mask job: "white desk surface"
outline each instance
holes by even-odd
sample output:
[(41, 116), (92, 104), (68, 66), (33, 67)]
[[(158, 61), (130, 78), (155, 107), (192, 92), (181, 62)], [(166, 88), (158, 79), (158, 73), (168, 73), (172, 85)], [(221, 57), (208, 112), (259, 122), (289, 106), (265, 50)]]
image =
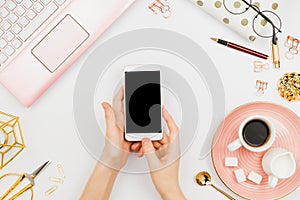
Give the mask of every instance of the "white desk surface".
[[(300, 71), (300, 55), (289, 61), (282, 56), (282, 68), (277, 70), (272, 69), (267, 72), (259, 74), (253, 73), (253, 62), (255, 58), (223, 47), (212, 42), (209, 38), (213, 36), (222, 38), (266, 52), (270, 52), (269, 39), (252, 45), (197, 8), (188, 0), (170, 1), (173, 16), (167, 20), (150, 12), (147, 7), (153, 0), (138, 1), (102, 36), (92, 48), (81, 57), (75, 65), (71, 68), (40, 98), (38, 102), (28, 109), (23, 107), (4, 87), (0, 85), (0, 93), (1, 99), (0, 110), (9, 113), (20, 116), (26, 144), (26, 149), (10, 164), (2, 170), (0, 174), (11, 172), (26, 172), (32, 170), (46, 160), (52, 160), (52, 165), (38, 177), (36, 191), (36, 199), (49, 199), (70, 200), (79, 199), (87, 180), (93, 169), (96, 162), (84, 149), (77, 135), (73, 118), (73, 93), (75, 81), (83, 62), (92, 50), (108, 39), (123, 32), (143, 28), (157, 28), (173, 30), (190, 37), (205, 49), (214, 62), (222, 78), (226, 96), (226, 113), (240, 105), (259, 100), (271, 101), (285, 106), (300, 115), (300, 102), (290, 103), (285, 101), (277, 94), (276, 85), (277, 80), (286, 72)], [(199, 160), (198, 156), (201, 148), (202, 138), (198, 137), (186, 154), (181, 158), (180, 182), (187, 199), (227, 199), (211, 188), (199, 188), (193, 180), (198, 171), (206, 170), (212, 173), (213, 182), (234, 196), (221, 182), (217, 177), (212, 167), (210, 159)], [(120, 173), (112, 193), (111, 199), (131, 200), (136, 199), (151, 200), (159, 198), (148, 174), (142, 175), (137, 175)], [(282, 46), (286, 36), (290, 35), (300, 38), (300, 29), (297, 21), (300, 17), (300, 1), (292, 0), (282, 7), (280, 12), (284, 25), (284, 33), (279, 35), (281, 54), (285, 54), (286, 48)], [(59, 185), (59, 189), (51, 197), (45, 197), (44, 192), (54, 184), (47, 180), (49, 176), (56, 176), (56, 163), (61, 163), (64, 167), (67, 178), (63, 185)], [(254, 85), (256, 79), (264, 79), (270, 81), (270, 86), (263, 97), (256, 97)], [(299, 199), (300, 189), (297, 190), (283, 199), (289, 200)], [(236, 196), (236, 200), (242, 198)]]

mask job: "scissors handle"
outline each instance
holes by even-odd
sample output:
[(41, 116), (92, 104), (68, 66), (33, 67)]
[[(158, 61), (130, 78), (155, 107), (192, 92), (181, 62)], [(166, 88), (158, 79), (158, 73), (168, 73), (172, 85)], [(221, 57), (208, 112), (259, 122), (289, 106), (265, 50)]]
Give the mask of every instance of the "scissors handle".
[(29, 184), (20, 190), (20, 191), (10, 198), (8, 199), (10, 200), (14, 200), (20, 196), (27, 191), (33, 188), (33, 184), (29, 183), (31, 184)]
[(5, 194), (2, 194), (4, 195), (0, 197), (0, 199), (4, 199), (6, 197), (20, 184), (24, 179), (26, 177), (25, 174), (22, 174), (14, 184), (7, 190)]

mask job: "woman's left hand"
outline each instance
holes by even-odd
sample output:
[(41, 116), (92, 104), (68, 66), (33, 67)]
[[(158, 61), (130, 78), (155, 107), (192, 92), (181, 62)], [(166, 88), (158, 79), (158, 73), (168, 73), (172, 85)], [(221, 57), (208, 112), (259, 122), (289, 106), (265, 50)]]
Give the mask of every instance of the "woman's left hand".
[[(105, 146), (100, 159), (105, 165), (109, 167), (119, 171), (123, 167), (124, 167), (127, 162), (129, 154), (131, 150), (131, 146), (135, 144), (136, 143), (126, 141), (124, 137), (124, 114), (123, 110), (124, 92), (124, 86), (119, 91), (114, 98), (113, 102), (113, 106), (105, 102), (101, 104), (105, 112), (106, 126), (106, 141)], [(139, 148), (135, 148), (135, 150), (139, 151)]]

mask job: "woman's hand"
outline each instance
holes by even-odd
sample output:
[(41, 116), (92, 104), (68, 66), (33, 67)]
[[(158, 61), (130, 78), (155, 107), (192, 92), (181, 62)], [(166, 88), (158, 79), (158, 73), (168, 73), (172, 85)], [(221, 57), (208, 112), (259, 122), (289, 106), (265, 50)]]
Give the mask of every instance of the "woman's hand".
[(125, 141), (124, 136), (124, 116), (123, 109), (124, 89), (123, 86), (114, 98), (113, 103), (113, 107), (107, 103), (102, 103), (102, 106), (105, 112), (106, 124), (106, 142), (101, 156), (100, 161), (96, 166), (91, 176), (81, 197), (81, 200), (108, 200), (110, 196), (113, 186), (118, 174), (119, 170), (126, 164), (132, 143)]
[(162, 140), (152, 142), (147, 138), (143, 139), (142, 144), (140, 142), (136, 143), (129, 142), (124, 139), (124, 114), (123, 110), (124, 88), (122, 87), (113, 100), (113, 107), (107, 103), (101, 103), (105, 112), (106, 124), (106, 142), (100, 160), (101, 162), (97, 164), (92, 174), (82, 195), (81, 200), (94, 200), (99, 199), (108, 200), (110, 196), (114, 183), (119, 171), (127, 162), (130, 151), (138, 151), (140, 156), (146, 156), (151, 172), (151, 178), (157, 190), (164, 200), (180, 200), (185, 198), (179, 186), (178, 177), (180, 152), (179, 135), (179, 129), (170, 115), (164, 107), (163, 110), (163, 116), (167, 123), (169, 130), (169, 136), (164, 133)]
[(104, 164), (114, 169), (119, 170), (127, 163), (128, 157), (131, 150), (131, 147), (134, 143), (126, 141), (124, 138), (124, 114), (123, 110), (124, 90), (123, 86), (119, 91), (114, 98), (113, 103), (113, 108), (109, 103), (103, 102), (102, 106), (105, 112), (106, 124), (106, 142), (100, 160)]
[(181, 190), (179, 183), (178, 176), (180, 160), (180, 148), (179, 133), (179, 129), (174, 121), (172, 117), (163, 106), (163, 116), (167, 124), (169, 131), (169, 136), (164, 133), (162, 140), (151, 142), (149, 138), (144, 138), (142, 141), (142, 152), (140, 151), (139, 155), (145, 155), (147, 159), (151, 172), (151, 177), (154, 184), (157, 190), (161, 196), (164, 200), (171, 200), (176, 199), (178, 200), (185, 199), (184, 195)]

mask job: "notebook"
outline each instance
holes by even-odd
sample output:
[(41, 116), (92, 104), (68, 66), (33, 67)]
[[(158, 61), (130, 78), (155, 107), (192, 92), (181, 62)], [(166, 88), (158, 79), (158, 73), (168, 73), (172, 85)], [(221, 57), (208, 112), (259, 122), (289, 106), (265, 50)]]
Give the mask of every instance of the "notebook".
[[(236, 14), (246, 10), (244, 9), (248, 6), (241, 0), (190, 0), (200, 9), (209, 14), (226, 26), (234, 31), (243, 37), (247, 40), (253, 42), (259, 37), (253, 29), (253, 20), (257, 14), (257, 12), (250, 8), (245, 12), (241, 14)], [(246, 0), (246, 2), (251, 2), (251, 4), (257, 7), (260, 11), (264, 11), (263, 13), (271, 17), (274, 22), (279, 24), (277, 17), (269, 12), (270, 11), (276, 13), (280, 10), (280, 5), (278, 1), (274, 0), (266, 0), (254, 1)], [(264, 31), (266, 25), (266, 21), (259, 18), (257, 18), (255, 22), (255, 26), (258, 32)], [(229, 11), (233, 12), (234, 14), (230, 13)]]

